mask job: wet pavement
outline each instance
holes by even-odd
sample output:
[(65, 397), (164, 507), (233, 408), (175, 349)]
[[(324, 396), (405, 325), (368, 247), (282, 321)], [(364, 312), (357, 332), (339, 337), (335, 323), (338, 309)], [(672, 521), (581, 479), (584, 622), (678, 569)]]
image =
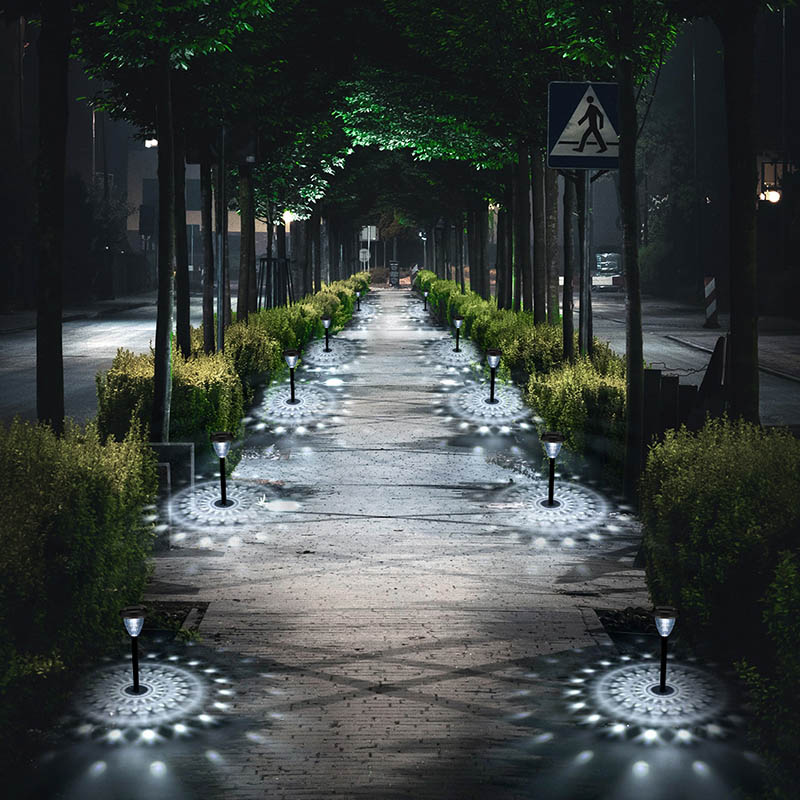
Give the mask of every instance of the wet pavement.
[(730, 798), (735, 788), (757, 786), (759, 763), (746, 747), (738, 703), (715, 668), (678, 649), (671, 668), (672, 696), (655, 696), (657, 637), (608, 637), (595, 610), (649, 605), (642, 571), (633, 567), (640, 536), (637, 518), (589, 464), (564, 451), (558, 460), (554, 509), (541, 504), (548, 494), (535, 420), (512, 385), (498, 387), (498, 404), (490, 405), (481, 357), (468, 340), (457, 354), (447, 333), (435, 326), (417, 298), (405, 290), (374, 290), (348, 328), (332, 340), (330, 354), (315, 342), (298, 372), (296, 405), (286, 384), (269, 387), (251, 410), (227, 509), (215, 506), (217, 483), (212, 460), (200, 458), (194, 483), (176, 487), (159, 512), (168, 546), (158, 552), (147, 599), (194, 605), (200, 642), (183, 644), (149, 635), (142, 640), (144, 697), (125, 695), (127, 660), (110, 660), (88, 675), (36, 770), (20, 782), (31, 795), (75, 798), (582, 798)]

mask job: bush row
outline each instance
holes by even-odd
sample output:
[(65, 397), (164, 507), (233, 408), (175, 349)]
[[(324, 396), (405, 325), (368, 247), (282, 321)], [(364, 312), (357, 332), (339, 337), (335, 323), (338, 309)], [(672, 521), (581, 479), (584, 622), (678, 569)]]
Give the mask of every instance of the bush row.
[(103, 444), (95, 424), (82, 429), (68, 422), (63, 437), (57, 438), (49, 427), (15, 420), (8, 428), (0, 424), (0, 496), (9, 499), (0, 518), (0, 697), (0, 729), (6, 734), (27, 722), (22, 716), (33, 709), (43, 681), (102, 648), (120, 635), (119, 608), (140, 598), (147, 576), (146, 558), (152, 545), (152, 525), (144, 523), (141, 510), (154, 499), (156, 487), (156, 460), (136, 424), (122, 441)]
[(766, 430), (754, 424), (724, 419), (709, 420), (699, 432), (668, 431), (662, 443), (652, 446), (640, 489), (648, 588), (654, 602), (676, 606), (682, 633), (729, 663), (735, 663), (750, 692), (756, 713), (760, 749), (768, 756), (775, 797), (795, 797), (800, 774), (795, 754), (800, 736), (800, 701), (796, 689), (800, 675), (800, 504), (800, 443), (786, 431)]
[[(192, 354), (185, 360), (174, 348), (172, 356), (172, 394), (169, 437), (175, 441), (199, 439), (214, 431), (228, 430), (238, 434), (245, 405), (253, 398), (253, 386), (282, 373), (285, 368), (282, 353), (287, 348), (302, 348), (312, 337), (324, 335), (320, 317), (328, 313), (333, 319), (332, 329), (340, 329), (352, 315), (356, 290), (366, 293), (369, 288), (369, 273), (360, 273), (345, 280), (335, 282), (289, 306), (263, 310), (249, 315), (246, 322), (235, 322), (226, 329), (224, 354), (205, 355), (201, 329), (192, 329)], [(102, 437), (124, 438), (135, 418), (144, 430), (148, 430), (152, 406), (154, 353), (137, 355), (125, 350), (119, 350), (109, 371), (97, 375), (98, 425)]]
[[(563, 357), (563, 332), (560, 325), (535, 324), (532, 313), (498, 309), (494, 300), (488, 301), (471, 291), (462, 293), (458, 283), (439, 279), (431, 271), (420, 271), (415, 279), (419, 291), (428, 291), (431, 307), (444, 320), (451, 321), (454, 314), (464, 316), (463, 331), (482, 349), (493, 347), (501, 349), (503, 365), (526, 381), (526, 400), (544, 420), (547, 427), (563, 432), (568, 446), (576, 452), (592, 451), (619, 473), (622, 467), (625, 418), (625, 360), (612, 352), (608, 344), (594, 339), (592, 357), (577, 358), (574, 364), (565, 363)], [(573, 348), (578, 352), (577, 337)]]

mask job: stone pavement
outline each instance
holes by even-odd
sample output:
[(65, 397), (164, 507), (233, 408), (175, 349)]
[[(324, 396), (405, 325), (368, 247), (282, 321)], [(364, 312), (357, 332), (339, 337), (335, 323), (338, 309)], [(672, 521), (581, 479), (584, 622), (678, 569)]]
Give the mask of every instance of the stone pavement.
[[(488, 390), (470, 341), (456, 354), (447, 333), (433, 325), (418, 299), (405, 290), (374, 290), (349, 328), (332, 339), (332, 353), (313, 342), (298, 373), (298, 406), (286, 405), (287, 386), (272, 386), (251, 410), (241, 460), (230, 483), (231, 509), (215, 508), (216, 479), (209, 473), (171, 499), (171, 547), (157, 556), (148, 599), (198, 603), (200, 643), (188, 646), (145, 639), (153, 705), (131, 709), (118, 692), (127, 679), (127, 666), (110, 664), (90, 679), (65, 727), (79, 737), (68, 746), (57, 745), (42, 763), (39, 780), (63, 797), (426, 798), (642, 797), (728, 797), (732, 787), (748, 780), (740, 743), (716, 743), (733, 723), (716, 680), (689, 664), (675, 666), (682, 704), (656, 711), (679, 716), (652, 731), (647, 704), (626, 700), (652, 683), (652, 641), (639, 640), (627, 650), (609, 640), (594, 610), (649, 605), (642, 572), (632, 566), (640, 538), (636, 520), (578, 459), (565, 452), (559, 463), (556, 510), (539, 505), (546, 494), (536, 429), (513, 386), (499, 386), (497, 406), (484, 404)], [(731, 763), (735, 777), (722, 777)]]

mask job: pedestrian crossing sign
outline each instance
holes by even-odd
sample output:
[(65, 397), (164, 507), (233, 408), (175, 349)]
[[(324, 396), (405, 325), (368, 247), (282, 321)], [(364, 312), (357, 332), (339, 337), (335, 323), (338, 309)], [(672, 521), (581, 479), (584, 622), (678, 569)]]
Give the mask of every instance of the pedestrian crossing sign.
[(619, 153), (618, 118), (618, 87), (617, 83), (567, 82), (550, 82), (548, 90), (548, 167), (574, 169), (617, 169)]

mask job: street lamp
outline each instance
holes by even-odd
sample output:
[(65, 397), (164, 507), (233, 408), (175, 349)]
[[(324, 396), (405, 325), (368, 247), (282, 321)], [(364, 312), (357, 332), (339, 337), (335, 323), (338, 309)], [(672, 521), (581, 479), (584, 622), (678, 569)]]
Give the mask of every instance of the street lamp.
[(495, 404), (498, 402), (495, 396), (495, 383), (496, 371), (499, 365), (502, 354), (501, 350), (495, 348), (487, 349), (487, 361), (490, 368), (490, 397), (487, 402), (491, 404)]
[(460, 328), (463, 322), (463, 317), (457, 314), (452, 317), (452, 320), (456, 330), (456, 346), (453, 352), (460, 352), (459, 343)]
[(290, 371), (290, 399), (286, 402), (293, 405), (299, 402), (295, 397), (295, 386), (294, 371), (300, 355), (299, 351), (295, 349), (286, 349), (283, 354), (286, 363)]
[(220, 465), (220, 481), (221, 499), (214, 504), (219, 507), (226, 507), (232, 504), (227, 501), (226, 482), (226, 473), (225, 460), (234, 438), (233, 434), (228, 432), (219, 432), (211, 435), (211, 439), (212, 445), (219, 459)]
[(332, 320), (330, 315), (324, 314), (321, 319), (323, 326), (325, 330), (325, 352), (330, 352), (329, 341), (329, 331), (331, 324)]
[(563, 435), (557, 432), (545, 432), (541, 437), (541, 441), (544, 447), (546, 454), (549, 459), (549, 484), (547, 505), (551, 507), (558, 505), (554, 499), (555, 460), (560, 452), (564, 439)]
[(419, 231), (419, 236), (423, 244), (423, 268), (427, 270), (427, 252), (426, 246), (427, 236), (423, 231)]
[(667, 650), (668, 639), (673, 629), (675, 624), (677, 613), (675, 608), (666, 606), (654, 607), (653, 615), (656, 627), (661, 638), (660, 684), (657, 692), (663, 695), (674, 693), (674, 688), (666, 686)]
[(126, 693), (136, 695), (145, 693), (146, 689), (142, 690), (139, 683), (138, 652), (138, 637), (142, 630), (145, 616), (145, 609), (141, 606), (131, 606), (123, 609), (120, 612), (125, 628), (131, 638), (132, 670), (133, 674), (133, 682), (132, 686), (124, 688)]
[(423, 290), (424, 303), (423, 310), (426, 311), (427, 309), (427, 300), (429, 295), (429, 291), (425, 290), (424, 292)]
[(360, 311), (361, 309), (360, 302), (360, 298), (361, 294), (360, 290), (356, 290), (355, 292), (357, 303), (357, 310)]

